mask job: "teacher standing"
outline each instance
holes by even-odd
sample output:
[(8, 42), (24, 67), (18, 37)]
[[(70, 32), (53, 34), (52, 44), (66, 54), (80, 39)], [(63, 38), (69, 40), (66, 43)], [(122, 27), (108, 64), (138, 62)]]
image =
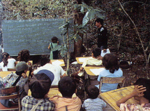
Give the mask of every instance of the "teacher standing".
[(97, 18), (95, 22), (96, 27), (97, 25), (98, 31), (98, 39), (97, 44), (98, 46), (101, 50), (106, 49), (107, 49), (107, 40), (108, 42), (107, 30), (104, 26), (103, 28), (103, 19)]

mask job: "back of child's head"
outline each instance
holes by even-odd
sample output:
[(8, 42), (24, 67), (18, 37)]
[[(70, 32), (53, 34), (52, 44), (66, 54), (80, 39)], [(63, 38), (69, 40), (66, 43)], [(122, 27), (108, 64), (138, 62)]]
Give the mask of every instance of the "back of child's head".
[(99, 48), (95, 48), (95, 50), (94, 48), (92, 52), (94, 57), (96, 58), (101, 55), (101, 49)]
[(2, 54), (2, 58), (4, 65), (4, 67), (7, 66), (8, 62), (9, 54), (7, 52), (3, 52)]
[(51, 40), (53, 43), (57, 43), (58, 39), (58, 38), (54, 36)]
[(110, 73), (114, 73), (116, 69), (117, 71), (119, 68), (118, 60), (117, 57), (112, 54), (107, 54), (103, 57), (102, 62), (103, 64), (106, 69), (110, 71)]
[(50, 79), (46, 74), (42, 73), (41, 74), (37, 74), (31, 77), (33, 78), (30, 79), (29, 86), (29, 87), (31, 91), (31, 93), (34, 98), (41, 99), (45, 97), (45, 96), (49, 91), (51, 84), (51, 80)]
[(91, 85), (87, 87), (86, 91), (87, 93), (89, 98), (93, 99), (97, 98), (99, 94), (99, 90), (96, 86), (92, 85)]
[(66, 76), (62, 78), (61, 79), (58, 84), (59, 91), (60, 91), (63, 96), (64, 97), (71, 98), (74, 93), (75, 93), (76, 89), (76, 85), (75, 81), (70, 77)]
[(29, 58), (30, 58), (30, 54), (29, 50), (24, 49), (22, 50), (18, 53), (18, 58), (17, 56), (18, 61), (23, 61), (28, 62)]
[(146, 87), (146, 91), (144, 93), (144, 97), (149, 100), (150, 103), (150, 80), (148, 79), (143, 78), (139, 78), (134, 84), (135, 85), (143, 85), (143, 87)]
[(42, 66), (50, 62), (50, 59), (46, 56), (41, 56), (40, 65)]

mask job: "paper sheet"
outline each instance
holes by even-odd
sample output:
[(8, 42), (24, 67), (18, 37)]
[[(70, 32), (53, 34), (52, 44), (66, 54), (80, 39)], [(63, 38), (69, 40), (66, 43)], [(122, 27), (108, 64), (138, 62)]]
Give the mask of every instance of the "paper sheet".
[(75, 61), (70, 64), (78, 64), (77, 61)]
[(102, 71), (106, 68), (100, 68), (96, 69), (90, 69), (91, 72), (96, 75), (99, 75), (101, 71)]
[(106, 53), (107, 54), (110, 53), (110, 50), (108, 49), (107, 48), (105, 53), (102, 49), (101, 54), (101, 56), (104, 57)]
[(51, 63), (55, 65), (60, 65), (64, 63), (65, 62), (62, 62), (58, 60), (55, 61)]
[[(79, 57), (79, 62), (83, 62), (87, 59), (89, 58), (80, 58)], [(92, 57), (88, 57), (90, 58)]]

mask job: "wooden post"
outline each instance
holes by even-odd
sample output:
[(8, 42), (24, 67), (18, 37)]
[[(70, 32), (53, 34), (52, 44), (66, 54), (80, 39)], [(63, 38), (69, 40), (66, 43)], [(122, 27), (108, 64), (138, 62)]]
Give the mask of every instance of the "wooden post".
[[(67, 74), (69, 77), (69, 67), (70, 59), (69, 46), (69, 37), (68, 26), (67, 28)], [(65, 8), (66, 17), (68, 17), (67, 14), (67, 5)], [(66, 23), (68, 20), (68, 18), (66, 18)]]

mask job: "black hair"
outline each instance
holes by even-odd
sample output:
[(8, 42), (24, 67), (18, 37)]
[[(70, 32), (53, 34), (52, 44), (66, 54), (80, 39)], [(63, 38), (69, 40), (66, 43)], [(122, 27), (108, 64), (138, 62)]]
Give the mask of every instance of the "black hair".
[(22, 73), (26, 73), (23, 71), (19, 71), (21, 72), (16, 71), (16, 74), (19, 76), (13, 84), (12, 86), (16, 86), (16, 85), (22, 76)]
[(87, 93), (89, 98), (93, 99), (97, 98), (99, 94), (99, 90), (96, 86), (92, 85), (91, 85), (87, 87), (86, 91)]
[(95, 50), (94, 48), (92, 52), (94, 56), (96, 58), (101, 55), (101, 49), (99, 48), (95, 48)]
[(42, 73), (41, 74), (37, 74), (33, 76), (38, 80), (40, 81), (35, 81), (32, 83), (30, 84), (29, 82), (29, 87), (31, 91), (33, 97), (36, 98), (40, 99), (44, 98), (47, 93), (48, 93), (51, 86), (51, 80), (50, 79), (46, 74)]
[(75, 81), (70, 77), (66, 76), (62, 78), (61, 79), (58, 84), (59, 91), (60, 91), (64, 98), (65, 97), (71, 98), (73, 94), (74, 94), (76, 90), (76, 86)]
[(8, 62), (9, 54), (7, 52), (3, 52), (2, 55), (2, 60), (4, 64), (4, 67), (7, 66)]
[(146, 87), (146, 91), (144, 93), (144, 97), (149, 100), (150, 103), (150, 80), (148, 79), (143, 78), (139, 78), (134, 84), (135, 85), (143, 85), (143, 87)]
[(45, 65), (45, 64), (50, 62), (50, 59), (46, 56), (41, 56), (40, 64), (41, 66)]
[(103, 24), (103, 20), (104, 19), (98, 18), (95, 20), (95, 24), (96, 22), (101, 23), (102, 26)]
[(116, 69), (117, 71), (119, 68), (118, 60), (117, 57), (112, 54), (107, 54), (103, 57), (102, 62), (105, 68), (106, 69), (110, 71), (110, 73), (114, 73)]
[(58, 38), (54, 36), (51, 40), (53, 43), (57, 43), (58, 39)]
[(24, 49), (22, 50), (18, 53), (18, 58), (17, 56), (18, 61), (23, 61), (28, 62), (30, 57), (29, 50)]

